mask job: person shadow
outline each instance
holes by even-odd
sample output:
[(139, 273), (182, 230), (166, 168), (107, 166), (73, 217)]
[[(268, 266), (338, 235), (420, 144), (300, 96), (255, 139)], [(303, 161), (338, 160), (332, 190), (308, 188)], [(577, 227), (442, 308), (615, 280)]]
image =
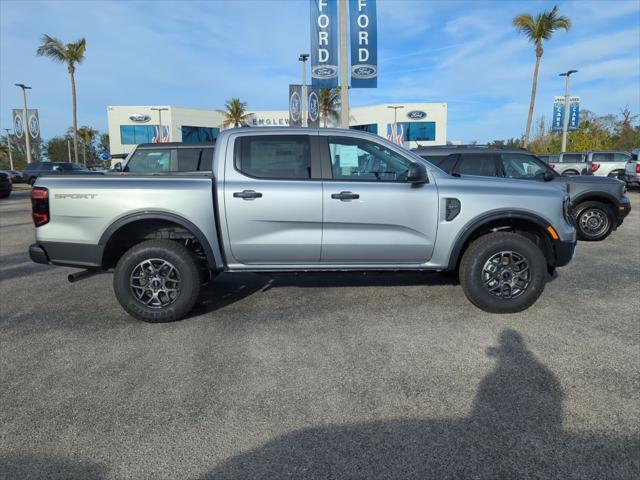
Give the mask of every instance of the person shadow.
[(585, 479), (638, 479), (640, 451), (638, 437), (570, 432), (563, 429), (563, 391), (555, 375), (528, 350), (520, 333), (508, 328), (500, 334), (498, 346), (489, 348), (487, 354), (495, 359), (495, 368), (480, 383), (474, 404), (468, 416), (463, 418), (402, 420), (395, 419), (348, 425), (333, 425), (303, 429), (274, 439), (254, 450), (231, 457), (202, 476), (202, 480), (217, 479), (392, 479), (525, 479), (532, 478)]

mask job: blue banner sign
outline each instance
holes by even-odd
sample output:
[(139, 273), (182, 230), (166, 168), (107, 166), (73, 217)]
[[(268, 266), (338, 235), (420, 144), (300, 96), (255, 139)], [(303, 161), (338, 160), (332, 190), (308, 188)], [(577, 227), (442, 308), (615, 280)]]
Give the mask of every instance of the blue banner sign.
[(564, 97), (555, 97), (554, 100), (553, 114), (551, 130), (555, 131), (563, 131), (564, 111)]
[(338, 17), (337, 0), (311, 0), (311, 70), (312, 86), (318, 88), (333, 88), (338, 86), (338, 51), (339, 39), (338, 34), (339, 28)]
[(376, 0), (349, 0), (350, 33), (351, 41), (351, 88), (376, 88), (378, 75), (377, 54), (377, 25)]
[(570, 97), (569, 106), (569, 114), (568, 131), (574, 131), (578, 130), (579, 124), (579, 109), (580, 97)]

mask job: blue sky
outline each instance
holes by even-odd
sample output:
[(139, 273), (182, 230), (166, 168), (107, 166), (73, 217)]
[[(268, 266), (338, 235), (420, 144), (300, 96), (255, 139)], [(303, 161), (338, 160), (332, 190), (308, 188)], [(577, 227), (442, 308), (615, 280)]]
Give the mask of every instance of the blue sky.
[[(21, 95), (14, 82), (32, 85), (28, 106), (39, 109), (44, 138), (63, 133), (71, 123), (69, 78), (65, 67), (34, 55), (42, 32), (70, 41), (82, 37), (87, 38), (87, 59), (77, 70), (79, 122), (106, 132), (106, 106), (160, 104), (205, 108), (221, 108), (225, 100), (235, 95), (248, 102), (250, 109), (286, 109), (288, 84), (299, 82), (298, 53), (309, 51), (309, 0), (129, 1), (74, 1), (58, 2), (1, 0), (0, 9), (0, 127), (11, 128), (10, 109), (21, 108)], [(379, 88), (350, 90), (352, 106), (386, 102), (445, 102), (449, 104), (448, 140), (479, 141), (521, 136), (525, 125), (535, 56), (531, 45), (510, 25), (514, 15), (524, 12), (537, 13), (558, 3), (561, 13), (571, 17), (574, 26), (569, 33), (560, 32), (546, 45), (540, 72), (535, 117), (551, 115), (553, 96), (563, 94), (564, 82), (557, 74), (570, 68), (580, 70), (572, 79), (572, 93), (581, 97), (582, 107), (600, 113), (618, 113), (627, 103), (635, 113), (640, 112), (640, 0), (556, 1), (496, 1), (378, 0)]]

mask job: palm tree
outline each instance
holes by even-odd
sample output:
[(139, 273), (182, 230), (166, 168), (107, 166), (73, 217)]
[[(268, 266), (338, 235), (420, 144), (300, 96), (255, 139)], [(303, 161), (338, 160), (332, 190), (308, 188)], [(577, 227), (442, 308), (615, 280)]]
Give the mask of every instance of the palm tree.
[(243, 102), (238, 98), (232, 98), (231, 100), (227, 100), (225, 104), (226, 110), (219, 111), (225, 115), (225, 119), (223, 123), (224, 128), (231, 126), (231, 125), (236, 128), (247, 124), (248, 118), (250, 114), (246, 112), (247, 102)]
[(319, 103), (319, 112), (323, 119), (323, 124), (324, 128), (327, 128), (329, 118), (336, 120), (338, 119), (340, 108), (340, 88), (335, 88), (331, 89), (326, 88), (321, 89), (320, 94), (318, 99)]
[(524, 147), (528, 146), (534, 108), (539, 67), (543, 51), (542, 45), (544, 40), (549, 40), (557, 30), (563, 29), (567, 32), (571, 27), (571, 20), (567, 17), (558, 15), (558, 9), (555, 5), (550, 12), (545, 11), (534, 18), (529, 14), (521, 14), (516, 16), (513, 20), (513, 24), (518, 32), (524, 34), (535, 46), (536, 60), (533, 77), (532, 89), (524, 142)]
[(78, 136), (77, 121), (77, 107), (75, 78), (74, 76), (76, 65), (81, 63), (85, 58), (86, 44), (85, 37), (72, 43), (65, 44), (57, 38), (44, 34), (41, 38), (42, 43), (37, 50), (37, 55), (51, 58), (53, 61), (66, 64), (70, 75), (72, 94), (73, 128), (73, 138), (75, 162), (78, 163), (78, 155), (77, 140)]
[(87, 153), (87, 148), (91, 146), (95, 137), (99, 132), (95, 130), (88, 126), (83, 126), (78, 129), (78, 134), (82, 140), (83, 144), (83, 161), (85, 168), (87, 165), (86, 155)]

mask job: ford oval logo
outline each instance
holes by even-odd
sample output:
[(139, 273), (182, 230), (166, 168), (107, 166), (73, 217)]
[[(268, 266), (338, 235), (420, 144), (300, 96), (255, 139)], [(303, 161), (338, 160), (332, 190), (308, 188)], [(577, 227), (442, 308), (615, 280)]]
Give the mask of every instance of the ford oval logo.
[(150, 120), (150, 116), (145, 114), (133, 114), (129, 116), (130, 120), (134, 122), (141, 123), (147, 122)]
[(423, 119), (427, 117), (427, 113), (423, 111), (418, 110), (414, 110), (412, 111), (411, 111), (406, 114), (407, 118), (414, 120), (416, 120)]
[(377, 73), (377, 67), (373, 65), (363, 64), (360, 65), (356, 65), (352, 67), (352, 74), (354, 78), (361, 79), (368, 79), (376, 77)]
[(338, 67), (335, 65), (317, 65), (312, 68), (312, 77), (320, 79), (327, 79), (337, 77), (338, 73)]

